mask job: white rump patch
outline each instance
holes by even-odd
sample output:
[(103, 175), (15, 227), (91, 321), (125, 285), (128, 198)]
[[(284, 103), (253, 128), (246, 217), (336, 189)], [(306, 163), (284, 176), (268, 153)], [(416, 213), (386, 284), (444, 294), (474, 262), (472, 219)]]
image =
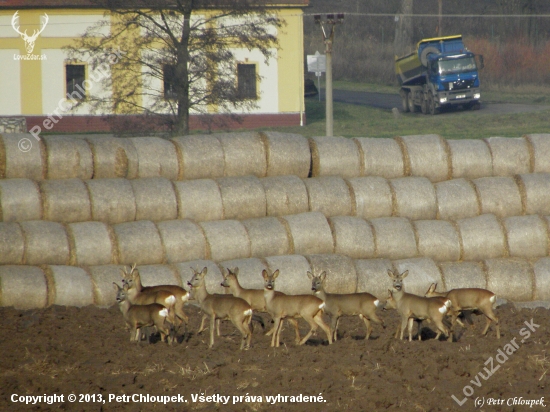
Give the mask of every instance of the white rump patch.
[(170, 295), (169, 297), (165, 299), (165, 301), (169, 306), (170, 304), (170, 306), (175, 304), (176, 300), (175, 296), (174, 295)]
[(159, 311), (159, 315), (163, 317), (167, 317), (168, 315), (168, 310), (165, 308)]
[(448, 306), (447, 308), (446, 304), (440, 308), (439, 311), (440, 313), (444, 314), (447, 312)]
[(494, 295), (490, 298), (490, 302), (493, 303), (496, 301), (496, 295)]
[(252, 315), (252, 311), (253, 313), (252, 309), (247, 309), (249, 310), (244, 311), (244, 315), (247, 316), (248, 316)]
[(445, 306), (448, 308), (450, 308), (452, 304), (452, 303), (450, 299), (445, 302)]
[(379, 307), (380, 303), (381, 302), (377, 299), (373, 302), (375, 306), (375, 307)]
[(182, 301), (186, 302), (187, 301), (189, 300), (189, 293), (187, 293), (181, 297)]
[(319, 309), (323, 309), (325, 306), (325, 302), (324, 302), (319, 305)]

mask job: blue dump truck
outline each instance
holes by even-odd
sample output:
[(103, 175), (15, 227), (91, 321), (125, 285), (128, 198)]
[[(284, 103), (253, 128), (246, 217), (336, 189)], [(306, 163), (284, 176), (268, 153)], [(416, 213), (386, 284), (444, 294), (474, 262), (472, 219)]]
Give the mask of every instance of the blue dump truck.
[(478, 69), (483, 67), (483, 57), (467, 50), (463, 43), (461, 35), (443, 37), (420, 40), (414, 53), (401, 57), (396, 57), (395, 62), (396, 75), (400, 85), (400, 94), (402, 98), (402, 107), (404, 112), (418, 112), (436, 114), (443, 108), (461, 105), (465, 109), (479, 109), (481, 100), (480, 87)]

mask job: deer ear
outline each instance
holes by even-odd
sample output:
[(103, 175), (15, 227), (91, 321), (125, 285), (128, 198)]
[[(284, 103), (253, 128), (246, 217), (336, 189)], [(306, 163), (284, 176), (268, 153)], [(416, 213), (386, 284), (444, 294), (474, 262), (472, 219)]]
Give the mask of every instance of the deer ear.
[(401, 276), (402, 280), (403, 279), (408, 276), (409, 272), (409, 270), (406, 270)]
[(307, 275), (310, 280), (312, 280), (314, 276), (313, 275), (310, 271), (307, 271)]
[(395, 276), (393, 272), (389, 269), (387, 271), (388, 275), (391, 279), (395, 279)]
[(273, 274), (272, 278), (275, 279), (278, 277), (279, 273), (279, 269), (277, 269)]
[(118, 290), (120, 290), (121, 289), (119, 285), (114, 282), (113, 283), (113, 289), (118, 292)]
[(236, 266), (233, 271), (233, 274), (236, 276), (238, 276), (239, 270), (238, 266), (237, 268)]
[(263, 280), (267, 280), (268, 276), (268, 274), (267, 270), (263, 269), (265, 270), (262, 270), (262, 277), (265, 279)]

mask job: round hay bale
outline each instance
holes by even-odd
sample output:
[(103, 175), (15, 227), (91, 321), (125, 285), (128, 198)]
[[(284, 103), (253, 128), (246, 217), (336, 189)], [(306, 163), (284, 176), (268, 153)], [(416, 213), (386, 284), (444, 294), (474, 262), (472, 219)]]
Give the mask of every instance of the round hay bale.
[(405, 166), (402, 149), (398, 142), (394, 139), (388, 138), (354, 138), (361, 150), (363, 169), (363, 176), (378, 176), (390, 179), (391, 178), (401, 177), (405, 176)]
[(182, 174), (184, 179), (190, 179), (215, 178), (224, 176), (224, 152), (221, 144), (217, 137), (213, 135), (190, 135), (182, 137), (175, 137), (172, 140), (179, 149), (182, 157)]
[(183, 262), (188, 260), (203, 259), (206, 257), (206, 242), (204, 234), (200, 227), (193, 221), (185, 219), (186, 220), (174, 220), (158, 222), (157, 227), (165, 250), (166, 260), (167, 263)]
[(112, 227), (116, 238), (118, 254), (118, 263), (126, 265), (130, 265), (135, 264), (139, 265), (164, 263), (164, 251), (159, 232), (154, 223), (150, 221), (143, 220), (141, 221), (122, 223), (117, 224)]
[(199, 223), (205, 235), (207, 246), (207, 257), (217, 262), (226, 260), (244, 258), (249, 258), (251, 246), (247, 231), (241, 222), (234, 220), (224, 220), (220, 221), (204, 222)]
[(137, 177), (138, 173), (138, 158), (136, 150), (131, 140), (123, 138), (105, 137), (94, 137), (90, 136), (85, 138), (90, 146), (93, 156), (94, 172), (93, 179), (112, 178), (125, 178), (132, 179)]
[(309, 255), (305, 256), (309, 263), (313, 274), (318, 275), (324, 271), (327, 273), (326, 281), (326, 291), (329, 293), (356, 293), (358, 280), (353, 259), (349, 257), (337, 254), (324, 254), (322, 255)]
[(67, 233), (69, 237), (71, 246), (71, 265), (84, 266), (107, 265), (116, 262), (116, 253), (114, 249), (114, 242), (113, 235), (109, 227), (104, 222), (81, 222), (77, 223), (71, 223), (67, 225)]
[(311, 166), (311, 154), (309, 146), (308, 139), (300, 135), (294, 134), (274, 132), (262, 132), (260, 135), (266, 148), (267, 160), (267, 176), (277, 176), (294, 175), (303, 178), (307, 178), (309, 174)]
[(349, 179), (348, 182), (354, 203), (352, 208), (357, 216), (367, 219), (392, 216), (393, 210), (393, 201), (391, 189), (387, 180), (382, 177), (369, 176), (367, 177), (362, 177)]
[(63, 225), (57, 222), (37, 221), (28, 221), (20, 223), (25, 239), (25, 250), (23, 263), (29, 265), (53, 264), (54, 265), (65, 265), (69, 264), (70, 258), (70, 249), (67, 234)]
[(464, 139), (455, 140), (449, 139), (447, 142), (450, 152), (452, 168), (452, 179), (463, 178), (473, 179), (483, 177), (492, 176), (492, 160), (491, 153), (488, 147), (484, 140)]
[(220, 190), (224, 212), (224, 218), (242, 220), (242, 219), (262, 217), (266, 216), (266, 198), (264, 190), (260, 180), (254, 176), (245, 176), (241, 177), (229, 177), (216, 179)]
[(450, 154), (445, 140), (438, 135), (433, 134), (431, 135), (422, 135), (406, 136), (400, 137), (406, 151), (410, 167), (409, 174), (412, 176), (416, 176), (428, 178), (432, 182), (447, 180), (451, 178)]
[(492, 156), (493, 172), (493, 176), (512, 176), (516, 174), (526, 173), (530, 173), (532, 168), (532, 161), (528, 143), (525, 139), (520, 138), (491, 137), (483, 140), (485, 140), (489, 146)]
[(43, 143), (46, 150), (47, 168), (47, 179), (65, 179), (72, 178), (89, 179), (93, 177), (94, 173), (94, 167), (91, 149), (86, 140), (80, 138), (61, 136), (43, 136)]
[(44, 273), (39, 267), (31, 266), (10, 265), (0, 266), (0, 306), (4, 307), (11, 306), (17, 309), (28, 309), (43, 308), (48, 305), (48, 287)]
[(334, 253), (348, 256), (355, 259), (375, 258), (376, 252), (374, 238), (370, 224), (361, 218), (348, 216), (338, 216), (327, 219), (334, 237)]
[(487, 275), (487, 289), (495, 293), (498, 297), (517, 302), (532, 301), (535, 294), (533, 280), (534, 276), (532, 267), (528, 261), (521, 259), (486, 259), (484, 263)]
[(361, 176), (361, 154), (355, 141), (350, 139), (339, 137), (313, 137), (308, 139), (311, 150), (312, 168), (312, 177), (325, 176), (339, 176), (344, 178), (348, 178)]
[(533, 158), (533, 164), (532, 171), (535, 173), (550, 173), (550, 134), (532, 134), (524, 136), (524, 137), (531, 146), (532, 150)]
[(437, 219), (448, 220), (454, 220), (476, 216), (480, 214), (480, 206), (475, 188), (471, 181), (460, 178), (436, 183), (434, 186), (435, 188), (437, 203)]
[(286, 254), (291, 253), (289, 235), (283, 223), (278, 219), (274, 217), (268, 217), (264, 218), (250, 219), (242, 221), (250, 240), (250, 252), (252, 257), (261, 257)]
[[(42, 140), (37, 141), (32, 135), (26, 133), (6, 134), (0, 135), (0, 178), (26, 178), (38, 181), (46, 178), (46, 158), (44, 146)], [(20, 147), (24, 148), (30, 146), (30, 150), (26, 151), (22, 151)]]
[(416, 241), (414, 231), (411, 223), (408, 219), (399, 217), (391, 217), (387, 218), (379, 218), (370, 220), (373, 230), (376, 247), (377, 258), (400, 259), (414, 257), (418, 254)]
[(43, 219), (59, 222), (79, 222), (91, 220), (92, 216), (91, 210), (90, 199), (86, 184), (80, 179), (72, 178), (74, 179), (46, 180), (39, 183), (42, 200)]
[(418, 251), (421, 256), (430, 258), (436, 261), (455, 261), (460, 259), (461, 255), (460, 239), (456, 229), (450, 222), (441, 220), (424, 220), (412, 222), (418, 241)]
[[(312, 270), (309, 263), (305, 257), (300, 255), (286, 255), (269, 257), (265, 259), (268, 269), (271, 273), (279, 269), (279, 273), (275, 285), (275, 290), (288, 294), (294, 295), (299, 294), (306, 294), (311, 295), (311, 282), (307, 276), (307, 272)], [(263, 279), (261, 273), (257, 275), (262, 281), (263, 288)]]
[(205, 266), (207, 269), (207, 274), (205, 278), (206, 288), (209, 294), (224, 294), (224, 289), (221, 284), (223, 278), (220, 269), (216, 263), (210, 260), (195, 260), (173, 265), (177, 270), (184, 288), (189, 291), (188, 281), (190, 281), (194, 274), (193, 270), (201, 272)]
[(12, 222), (0, 222), (0, 265), (17, 264), (23, 264), (25, 241), (22, 230), (18, 223)]
[(506, 257), (506, 241), (503, 228), (495, 215), (489, 214), (485, 214), (477, 217), (463, 219), (459, 219), (456, 223), (462, 240), (463, 260), (480, 260), (489, 258)]
[[(428, 258), (414, 258), (410, 259), (398, 260), (393, 262), (394, 267), (400, 274), (407, 270), (410, 272), (404, 282), (406, 292), (424, 296), (431, 283), (437, 283), (443, 286), (441, 274), (439, 268), (433, 260)], [(391, 289), (391, 280), (388, 276), (388, 284)]]
[(150, 220), (155, 221), (172, 220), (178, 218), (178, 206), (174, 188), (171, 181), (165, 178), (145, 178), (135, 179), (130, 181), (134, 193), (136, 209), (136, 220)]
[(324, 215), (318, 212), (311, 212), (294, 215), (285, 216), (280, 218), (290, 236), (291, 242), (291, 253), (302, 254), (314, 254), (333, 253), (334, 247), (333, 238), (330, 227)]
[(513, 177), (486, 177), (473, 180), (480, 202), (482, 214), (491, 213), (499, 217), (514, 216), (521, 215), (523, 210), (520, 191)]
[(136, 216), (136, 209), (135, 198), (133, 190), (129, 180), (117, 178), (112, 179), (94, 179), (86, 181), (89, 193), (93, 220), (100, 221), (110, 224), (114, 224), (131, 221), (134, 221)]
[(179, 272), (176, 268), (170, 265), (160, 265), (145, 265), (137, 267), (141, 278), (142, 286), (171, 285), (182, 286), (181, 279)]
[(51, 278), (54, 288), (53, 294), (54, 298), (50, 303), (51, 304), (66, 306), (73, 306), (80, 307), (94, 304), (94, 297), (92, 281), (90, 277), (86, 271), (80, 268), (72, 266), (61, 266), (53, 265), (45, 267), (46, 276)]
[(525, 214), (535, 214), (550, 215), (550, 173), (536, 173), (534, 174), (524, 174), (516, 176), (516, 183), (517, 183), (521, 193), (523, 206)]
[(9, 222), (32, 220), (38, 220), (42, 219), (42, 202), (39, 188), (37, 184), (31, 180), (15, 178), (13, 179), (0, 179), (0, 216), (2, 221)]
[(535, 293), (534, 300), (543, 301), (550, 301), (550, 257), (545, 257), (535, 262), (533, 266), (535, 283)]
[(176, 194), (178, 205), (178, 219), (191, 219), (197, 221), (221, 220), (225, 218), (224, 211), (220, 189), (216, 181), (209, 179), (196, 179), (198, 180), (179, 181), (173, 182)]
[(391, 261), (387, 259), (359, 259), (354, 261), (357, 278), (357, 293), (369, 292), (378, 298), (385, 301), (388, 295), (388, 289), (391, 289), (391, 282), (386, 271), (394, 269)]
[(88, 269), (92, 280), (94, 297), (95, 304), (100, 307), (109, 307), (116, 303), (116, 293), (113, 289), (113, 282), (116, 282), (120, 287), (122, 277), (121, 270), (125, 267), (121, 265), (102, 265), (98, 266), (90, 266)]
[(406, 217), (415, 220), (420, 220), (435, 219), (437, 215), (437, 200), (434, 186), (426, 177), (408, 177), (404, 178), (398, 178), (390, 180), (389, 183), (395, 197), (394, 216)]
[[(459, 288), (487, 288), (487, 284), (486, 277), (482, 262), (463, 261), (461, 262), (441, 262), (439, 265), (442, 275), (443, 283), (437, 287), (437, 291), (448, 291)], [(424, 293), (428, 290), (428, 285)]]
[(267, 170), (267, 162), (266, 149), (261, 138), (257, 133), (251, 132), (235, 133), (218, 134), (217, 137), (221, 144), (224, 154), (224, 160), (225, 164), (224, 171), (224, 176), (230, 177), (237, 176), (245, 176), (252, 175), (258, 177), (262, 177), (266, 176)]
[(331, 216), (352, 215), (352, 205), (350, 189), (345, 180), (337, 176), (324, 176), (322, 177), (303, 179), (308, 192), (310, 210), (313, 212), (320, 212), (327, 216)]
[[(221, 262), (219, 264), (224, 270), (228, 269), (233, 270), (237, 267), (239, 269), (237, 277), (240, 285), (246, 289), (259, 289), (263, 290), (264, 286), (264, 282), (261, 275), (263, 270), (267, 269), (267, 265), (261, 260), (256, 258), (252, 258), (248, 259), (238, 259)], [(228, 292), (227, 288), (223, 289)]]
[(266, 201), (266, 212), (267, 216), (281, 216), (301, 213), (309, 211), (309, 203), (307, 190), (303, 180), (296, 176), (288, 175), (290, 176), (278, 176), (268, 177), (260, 179), (262, 185), (264, 190)]
[(129, 139), (132, 143), (137, 153), (138, 161), (138, 178), (155, 177), (164, 177), (171, 180), (177, 180), (179, 176), (179, 162), (176, 148), (173, 142), (159, 137), (134, 137)]
[(524, 216), (514, 216), (503, 219), (503, 222), (507, 237), (508, 248), (510, 257), (535, 258), (548, 256), (548, 226), (545, 220), (537, 215), (528, 215)]

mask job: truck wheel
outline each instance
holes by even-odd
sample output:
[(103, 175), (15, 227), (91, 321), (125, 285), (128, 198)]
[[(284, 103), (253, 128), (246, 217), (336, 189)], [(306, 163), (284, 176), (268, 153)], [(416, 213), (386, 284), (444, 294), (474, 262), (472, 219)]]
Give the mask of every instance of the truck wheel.
[(431, 92), (428, 96), (428, 109), (430, 114), (433, 115), (439, 114), (440, 110), (440, 109), (435, 107), (435, 101), (432, 93)]
[(409, 112), (408, 99), (409, 94), (410, 96), (410, 92), (404, 91), (401, 94), (400, 92), (402, 99), (402, 108), (404, 113)]
[(409, 111), (412, 113), (418, 112), (417, 107), (414, 103), (414, 97), (413, 92), (409, 92), (407, 95), (408, 105)]
[(421, 110), (422, 114), (428, 114), (428, 103), (426, 98), (422, 97), (421, 106)]

